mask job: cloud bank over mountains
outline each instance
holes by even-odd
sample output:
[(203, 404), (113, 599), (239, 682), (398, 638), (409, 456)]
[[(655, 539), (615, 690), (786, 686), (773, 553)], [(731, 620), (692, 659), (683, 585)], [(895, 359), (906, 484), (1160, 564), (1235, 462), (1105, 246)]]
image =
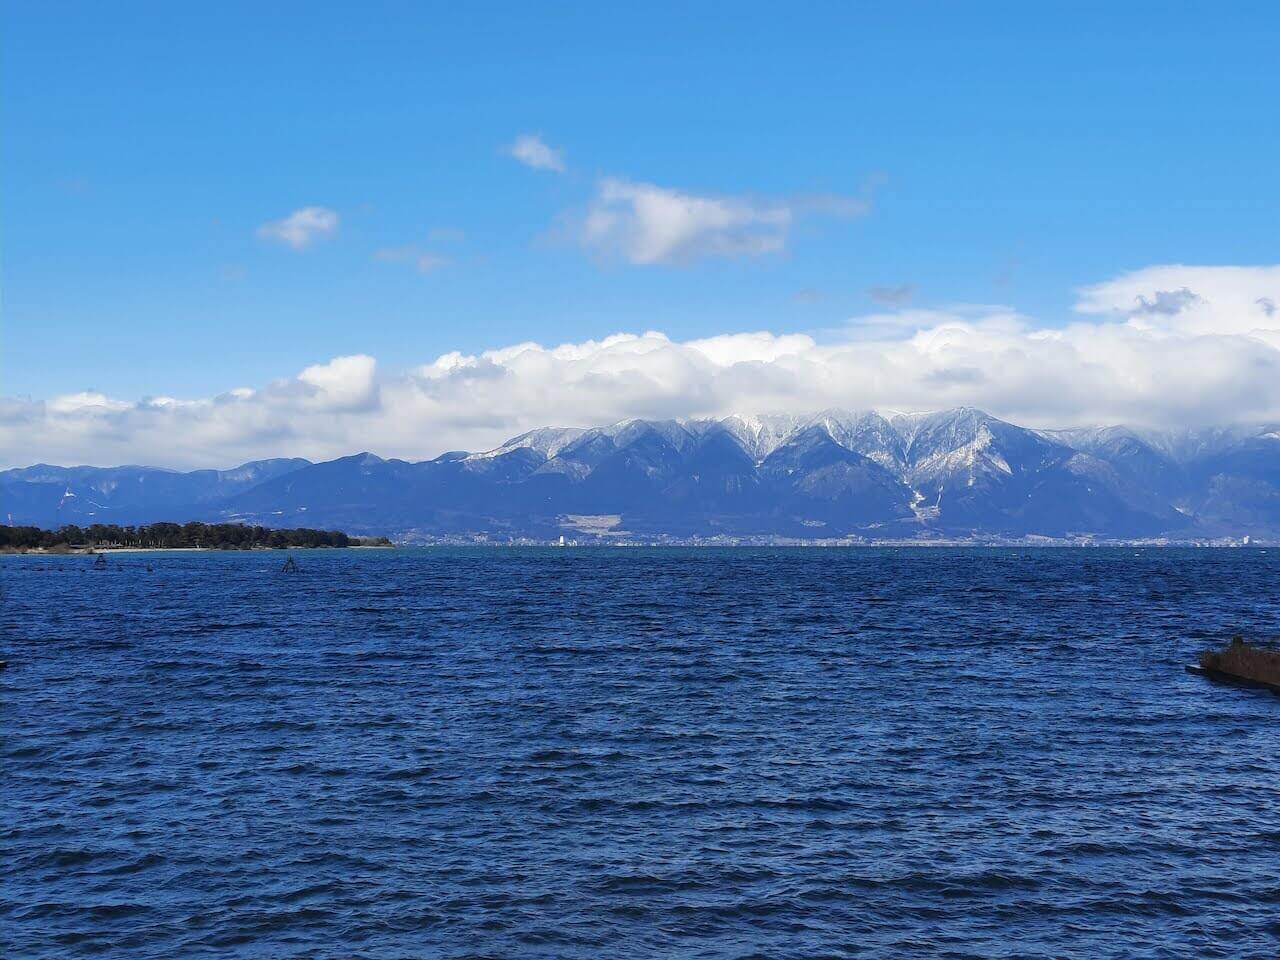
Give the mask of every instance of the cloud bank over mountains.
[[(1056, 426), (1119, 423), (1152, 426), (1227, 424), (1280, 418), (1280, 267), (1197, 267), (1173, 265), (1135, 271), (1080, 291), (1076, 321), (1051, 328), (1008, 308), (903, 309), (858, 318), (820, 341), (809, 335), (741, 332), (682, 342), (653, 331), (550, 347), (527, 342), (475, 354), (449, 353), (406, 372), (383, 372), (370, 356), (338, 357), (262, 387), (235, 389), (213, 398), (121, 400), (90, 391), (42, 400), (0, 399), (0, 463), (7, 467), (35, 462), (220, 467), (256, 458), (294, 455), (320, 460), (368, 449), (386, 456), (422, 459), (450, 449), (484, 450), (525, 429), (546, 425), (589, 426), (625, 419), (816, 411), (824, 408), (926, 410), (971, 405), (1026, 425)], [(654, 234), (628, 227), (617, 242), (640, 256), (672, 256), (697, 241), (697, 231)], [(760, 240), (785, 225), (764, 220)]]

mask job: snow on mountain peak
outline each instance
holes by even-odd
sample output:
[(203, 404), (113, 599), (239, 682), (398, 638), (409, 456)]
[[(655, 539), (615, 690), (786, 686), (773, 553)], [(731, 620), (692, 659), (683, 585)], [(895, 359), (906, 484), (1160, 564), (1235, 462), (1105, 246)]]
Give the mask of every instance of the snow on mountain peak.
[(528, 431), (513, 438), (491, 450), (470, 454), (466, 459), (477, 460), (489, 459), (507, 454), (520, 449), (529, 449), (541, 454), (549, 459), (555, 456), (560, 450), (587, 431), (581, 428), (544, 427)]
[(489, 451), (471, 454), (468, 459), (485, 460), (527, 447), (548, 460), (544, 470), (585, 476), (612, 453), (640, 443), (659, 442), (684, 455), (716, 434), (727, 435), (757, 465), (815, 428), (842, 447), (870, 459), (914, 488), (929, 489), (942, 485), (972, 484), (982, 477), (1010, 476), (1052, 461), (1066, 462), (1071, 450), (1099, 456), (1104, 449), (1115, 455), (1126, 446), (1183, 464), (1251, 437), (1276, 436), (1275, 426), (1156, 432), (1119, 426), (1062, 430), (1033, 430), (1010, 424), (972, 407), (961, 407), (944, 411), (914, 412), (828, 409), (809, 414), (737, 414), (724, 417), (657, 420), (630, 419), (595, 428), (539, 428), (520, 435)]

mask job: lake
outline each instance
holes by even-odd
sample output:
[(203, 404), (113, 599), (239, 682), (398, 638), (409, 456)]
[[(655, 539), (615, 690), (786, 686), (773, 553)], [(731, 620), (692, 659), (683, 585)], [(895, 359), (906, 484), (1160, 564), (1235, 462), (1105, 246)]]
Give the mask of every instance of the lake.
[(5, 823), (0, 933), (6, 957), (701, 957), (1275, 957), (1280, 950), (1280, 696), (1211, 684), (1182, 670), (1201, 648), (1240, 633), (1257, 640), (1280, 635), (1280, 550), (1070, 549), (529, 549), (300, 551), (297, 574), (282, 574), (280, 553), (114, 554), (101, 572), (85, 557), (0, 557)]

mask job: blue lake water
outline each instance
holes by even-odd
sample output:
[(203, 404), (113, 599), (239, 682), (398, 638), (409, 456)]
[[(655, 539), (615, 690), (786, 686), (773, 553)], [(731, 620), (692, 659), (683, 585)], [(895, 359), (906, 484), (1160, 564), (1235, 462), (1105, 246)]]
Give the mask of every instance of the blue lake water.
[(1272, 957), (1280, 953), (1280, 696), (1213, 685), (1182, 670), (1200, 648), (1234, 634), (1280, 635), (1280, 550), (523, 550), (303, 551), (297, 575), (280, 574), (280, 554), (116, 555), (97, 573), (85, 557), (0, 559), (4, 806), (0, 952), (12, 958), (334, 957)]

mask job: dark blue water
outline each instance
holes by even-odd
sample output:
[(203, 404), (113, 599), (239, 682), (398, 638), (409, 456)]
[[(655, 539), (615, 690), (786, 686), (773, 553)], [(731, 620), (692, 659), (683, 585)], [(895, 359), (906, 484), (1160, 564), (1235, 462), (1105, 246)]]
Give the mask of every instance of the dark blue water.
[(1199, 647), (1233, 634), (1280, 634), (1280, 551), (1068, 550), (868, 550), (589, 550), (318, 552), (300, 554), (301, 573), (281, 575), (279, 554), (112, 556), (107, 572), (90, 572), (87, 558), (11, 557), (0, 561), (4, 809), (0, 928), (5, 958), (350, 957), (1269, 957), (1280, 954), (1280, 696), (1217, 686), (1182, 671)]

